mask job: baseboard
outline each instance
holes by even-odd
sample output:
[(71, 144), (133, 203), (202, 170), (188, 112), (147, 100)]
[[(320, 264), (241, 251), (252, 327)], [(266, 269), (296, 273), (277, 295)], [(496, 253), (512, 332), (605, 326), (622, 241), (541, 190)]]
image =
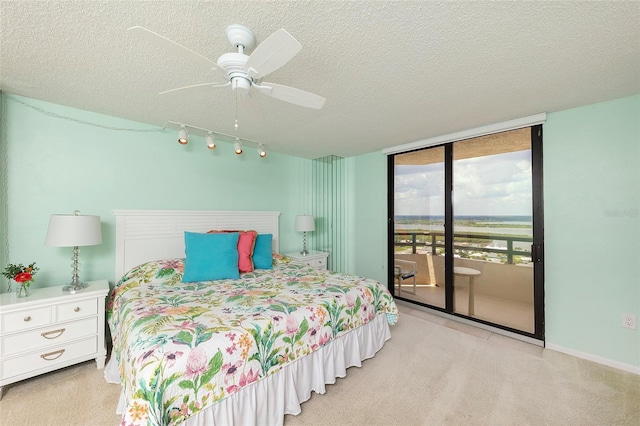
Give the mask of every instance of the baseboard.
[(629, 372), (640, 376), (640, 367), (623, 363), (602, 357), (568, 348), (560, 346), (547, 342), (545, 346), (548, 349), (563, 353), (580, 358), (611, 367)]

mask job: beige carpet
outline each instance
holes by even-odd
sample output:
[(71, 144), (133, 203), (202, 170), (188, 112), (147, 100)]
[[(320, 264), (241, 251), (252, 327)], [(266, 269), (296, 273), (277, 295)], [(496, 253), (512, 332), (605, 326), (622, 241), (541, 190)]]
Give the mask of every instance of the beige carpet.
[[(547, 350), (408, 308), (402, 307), (403, 314), (398, 325), (392, 329), (392, 338), (375, 358), (365, 361), (362, 368), (349, 368), (347, 377), (328, 387), (325, 395), (314, 394), (302, 407), (301, 415), (285, 417), (285, 425), (636, 425), (640, 424), (640, 376)], [(106, 384), (93, 361), (7, 386), (0, 404), (0, 425), (61, 425), (116, 426), (120, 418), (114, 414), (119, 392), (119, 386)]]

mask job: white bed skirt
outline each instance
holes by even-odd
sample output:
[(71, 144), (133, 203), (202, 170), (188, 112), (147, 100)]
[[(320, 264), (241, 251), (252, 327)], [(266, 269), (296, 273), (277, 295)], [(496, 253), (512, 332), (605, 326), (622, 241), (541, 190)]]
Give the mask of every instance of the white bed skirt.
[[(347, 368), (354, 366), (360, 367), (363, 360), (373, 357), (391, 337), (387, 316), (383, 313), (376, 316), (372, 321), (333, 340), (312, 353), (284, 367), (278, 372), (251, 384), (219, 402), (187, 419), (183, 424), (189, 426), (223, 426), (232, 425), (247, 426), (282, 425), (286, 414), (298, 415), (301, 411), (301, 404), (311, 398), (311, 391), (321, 394), (325, 394), (325, 385), (335, 383), (337, 377), (345, 377)], [(107, 382), (121, 384), (117, 364), (112, 358), (105, 368), (105, 378)], [(121, 393), (116, 413), (121, 414), (126, 408), (124, 394)]]

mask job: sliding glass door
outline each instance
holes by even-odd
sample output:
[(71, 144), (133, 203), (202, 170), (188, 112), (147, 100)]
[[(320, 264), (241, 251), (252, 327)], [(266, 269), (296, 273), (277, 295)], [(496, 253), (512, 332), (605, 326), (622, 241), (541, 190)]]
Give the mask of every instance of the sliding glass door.
[(389, 156), (390, 183), (390, 233), (390, 257), (394, 295), (401, 299), (540, 339), (543, 338), (542, 228), (541, 189), (541, 125), (451, 143), (445, 145)]
[(430, 149), (395, 155), (394, 162), (394, 182), (395, 204), (393, 243), (394, 260), (393, 265), (395, 295), (427, 305), (445, 308), (445, 295), (444, 290), (445, 264), (444, 225), (446, 196), (444, 179), (445, 175), (445, 147), (435, 147)]

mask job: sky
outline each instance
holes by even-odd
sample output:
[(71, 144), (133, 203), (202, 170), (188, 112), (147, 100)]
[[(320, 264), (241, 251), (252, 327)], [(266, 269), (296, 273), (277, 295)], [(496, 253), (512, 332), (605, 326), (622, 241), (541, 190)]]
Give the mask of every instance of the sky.
[[(531, 152), (527, 150), (459, 160), (454, 160), (454, 190), (453, 197), (454, 215), (531, 215), (532, 206), (531, 195)], [(395, 215), (444, 215), (444, 163), (423, 165), (395, 165)]]

